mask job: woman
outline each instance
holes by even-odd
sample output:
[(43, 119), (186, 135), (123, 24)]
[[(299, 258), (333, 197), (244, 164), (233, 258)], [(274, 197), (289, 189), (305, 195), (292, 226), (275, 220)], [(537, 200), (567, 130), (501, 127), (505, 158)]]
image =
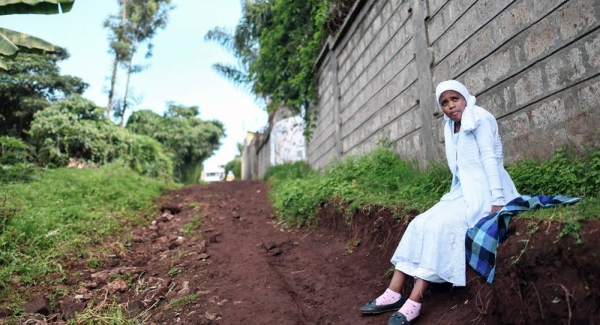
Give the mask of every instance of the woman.
[[(389, 325), (412, 324), (419, 316), (423, 294), (431, 283), (449, 282), (457, 286), (466, 285), (465, 236), (468, 228), (473, 227), (479, 219), (493, 212), (500, 210), (504, 204), (519, 196), (514, 184), (503, 166), (502, 145), (496, 120), (487, 110), (475, 105), (477, 99), (470, 95), (466, 87), (458, 81), (450, 80), (439, 84), (436, 89), (436, 97), (438, 105), (443, 111), (446, 122), (444, 131), (446, 159), (453, 176), (450, 192), (444, 195), (439, 203), (410, 222), (391, 260), (395, 267), (395, 271), (388, 289), (384, 293), (361, 308), (364, 314), (375, 314), (400, 308), (398, 312), (393, 313), (388, 323)], [(399, 293), (407, 276), (415, 277), (415, 283), (408, 300)]]

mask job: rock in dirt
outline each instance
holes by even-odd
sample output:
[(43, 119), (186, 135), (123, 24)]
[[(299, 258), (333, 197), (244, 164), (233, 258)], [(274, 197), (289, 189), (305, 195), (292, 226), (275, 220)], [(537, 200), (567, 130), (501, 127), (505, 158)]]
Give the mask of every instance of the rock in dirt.
[(182, 285), (182, 289), (177, 292), (177, 297), (182, 297), (190, 294), (189, 281), (184, 281)]
[(171, 213), (167, 212), (164, 212), (158, 219), (158, 221), (163, 222), (167, 222), (171, 221), (174, 217)]
[(83, 300), (85, 301), (93, 299), (91, 294), (78, 294), (73, 297), (77, 300)]
[(169, 282), (163, 285), (160, 285), (153, 295), (154, 300), (157, 301), (164, 298), (168, 292), (169, 284), (170, 286), (170, 280)]
[(216, 313), (211, 313), (207, 311), (206, 313), (205, 311), (205, 318), (208, 320), (213, 321), (217, 319), (218, 318), (218, 314)]
[(75, 314), (83, 312), (87, 306), (87, 302), (79, 302), (72, 298), (68, 297), (60, 303), (60, 308), (62, 316), (64, 320), (69, 320), (75, 317)]
[(282, 254), (283, 252), (281, 248), (275, 247), (277, 248), (272, 249), (268, 251), (271, 256), (278, 256)]
[(160, 211), (163, 213), (169, 213), (174, 215), (180, 213), (181, 209), (179, 206), (169, 205), (170, 206), (165, 206), (161, 207)]
[(105, 287), (110, 293), (120, 292), (124, 292), (128, 290), (129, 288), (125, 281), (121, 279), (108, 283)]
[(147, 306), (141, 299), (143, 298), (139, 298), (127, 304), (127, 311), (130, 317), (137, 315), (143, 311), (147, 308)]
[(207, 244), (206, 240), (202, 240), (199, 245), (198, 253), (199, 252), (201, 254), (205, 253), (207, 249)]
[(68, 285), (74, 285), (78, 283), (79, 282), (79, 278), (74, 276), (68, 276), (66, 280), (65, 279), (65, 284)]
[(209, 256), (211, 255), (204, 253), (202, 255), (201, 253), (198, 257), (198, 260), (205, 260), (211, 257)]
[(276, 246), (276, 244), (272, 242), (265, 242), (267, 243), (263, 243), (263, 247), (268, 251), (275, 248)]
[(106, 283), (111, 276), (129, 274), (140, 274), (143, 270), (136, 267), (118, 267), (113, 269), (100, 271), (93, 273), (90, 276), (92, 280), (96, 283), (96, 287), (99, 283), (101, 284)]
[(75, 293), (83, 295), (84, 294), (88, 293), (90, 291), (87, 288), (83, 287), (79, 287), (75, 292)]
[(41, 294), (35, 298), (27, 303), (26, 303), (24, 307), (26, 312), (29, 313), (36, 313), (44, 315), (49, 315), (51, 311), (51, 308), (49, 300), (42, 294)]
[(220, 234), (222, 233), (217, 233), (209, 237), (209, 243), (218, 243), (219, 241), (218, 236), (222, 235)]
[(109, 280), (108, 279), (110, 272), (109, 270), (103, 270), (105, 271), (101, 271), (91, 274), (91, 278), (99, 282), (100, 283), (105, 283)]
[(99, 283), (91, 281), (93, 282), (87, 282), (85, 283), (85, 287), (89, 289), (94, 289), (98, 287), (98, 284)]
[(171, 241), (167, 246), (167, 247), (169, 250), (173, 250), (181, 245), (181, 242), (180, 242), (176, 240), (175, 241)]

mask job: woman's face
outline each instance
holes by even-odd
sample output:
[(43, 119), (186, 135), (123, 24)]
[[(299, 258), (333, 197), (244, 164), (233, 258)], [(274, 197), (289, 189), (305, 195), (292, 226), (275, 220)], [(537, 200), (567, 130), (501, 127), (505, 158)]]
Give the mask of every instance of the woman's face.
[(444, 113), (452, 120), (456, 122), (461, 121), (463, 112), (466, 106), (466, 102), (462, 95), (454, 90), (449, 90), (442, 93), (440, 97), (440, 105)]

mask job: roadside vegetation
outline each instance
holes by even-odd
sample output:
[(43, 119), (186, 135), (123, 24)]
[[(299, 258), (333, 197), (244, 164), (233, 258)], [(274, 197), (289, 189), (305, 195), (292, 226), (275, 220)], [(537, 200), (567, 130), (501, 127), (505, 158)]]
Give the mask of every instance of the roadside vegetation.
[[(357, 157), (349, 157), (322, 172), (318, 172), (312, 169), (304, 162), (299, 162), (270, 167), (266, 175), (271, 187), (270, 195), (274, 206), (278, 211), (280, 218), (292, 226), (315, 225), (318, 221), (318, 212), (324, 205), (335, 204), (345, 210), (346, 216), (350, 216), (359, 209), (367, 209), (373, 205), (385, 207), (399, 218), (406, 216), (413, 211), (421, 212), (435, 204), (450, 187), (451, 175), (444, 162), (432, 164), (426, 169), (419, 169), (414, 162), (399, 159), (395, 153), (386, 148), (381, 147), (371, 153)], [(560, 149), (550, 160), (526, 159), (509, 166), (508, 170), (521, 194), (564, 195), (583, 198), (582, 202), (572, 206), (527, 212), (521, 216), (537, 220), (552, 220), (564, 223), (565, 229), (562, 235), (570, 234), (576, 237), (580, 226), (579, 221), (587, 219), (600, 219), (600, 147), (591, 148), (582, 153), (568, 147)]]
[(305, 135), (310, 136), (311, 129), (315, 126), (316, 116), (308, 113), (316, 98), (316, 73), (315, 62), (328, 36), (337, 34), (357, 0), (313, 0), (305, 1), (283, 0), (242, 1), (242, 16), (234, 28), (222, 27), (215, 27), (205, 35), (205, 39), (219, 43), (237, 59), (237, 64), (217, 63), (213, 66), (219, 73), (234, 83), (243, 87), (264, 101), (268, 111), (273, 112), (283, 105), (299, 115), (302, 111), (307, 126)]
[(92, 245), (100, 243), (108, 237), (122, 233), (130, 227), (145, 221), (144, 215), (151, 215), (155, 212), (153, 202), (164, 190), (175, 186), (174, 182), (139, 175), (124, 164), (118, 162), (97, 168), (79, 169), (60, 168), (41, 172), (28, 182), (16, 182), (3, 185), (0, 190), (0, 297), (4, 297), (1, 302), (14, 304), (13, 308), (18, 310), (23, 303), (20, 293), (11, 286), (16, 283), (24, 287), (43, 284), (47, 276), (58, 272), (60, 276), (57, 281), (63, 280), (62, 266), (66, 257), (84, 261), (93, 267), (100, 257), (91, 253)]
[[(108, 17), (105, 27), (109, 30), (110, 50), (115, 56), (108, 107), (100, 106), (82, 96), (89, 84), (78, 77), (60, 74), (59, 63), (70, 58), (67, 50), (33, 37), (1, 29), (0, 69), (5, 70), (0, 76), (0, 312), (9, 309), (16, 318), (23, 314), (23, 305), (42, 287), (62, 284), (68, 275), (65, 269), (72, 263), (83, 263), (91, 268), (97, 267), (111, 250), (125, 249), (128, 244), (124, 236), (131, 227), (147, 221), (146, 217), (155, 213), (154, 200), (167, 189), (198, 182), (203, 162), (219, 149), (225, 130), (221, 121), (200, 119), (198, 106), (184, 106), (170, 101), (162, 115), (146, 110), (138, 110), (129, 116), (135, 102), (129, 79), (131, 74), (141, 72), (143, 65), (133, 61), (134, 54), (143, 46), (148, 46), (146, 58), (150, 57), (152, 47), (151, 38), (167, 24), (168, 14), (173, 7), (170, 0), (132, 0), (120, 2), (121, 15)], [(68, 12), (75, 0), (47, 1), (25, 1), (0, 2), (4, 14)], [(104, 304), (105, 308), (88, 310), (77, 318), (76, 324), (133, 324), (135, 320), (126, 320), (116, 304)], [(123, 97), (117, 96), (115, 89), (115, 78), (118, 67), (125, 69), (127, 78)], [(51, 293), (49, 298), (53, 304), (67, 294), (66, 289)], [(116, 241), (107, 246), (101, 245), (110, 237)]]

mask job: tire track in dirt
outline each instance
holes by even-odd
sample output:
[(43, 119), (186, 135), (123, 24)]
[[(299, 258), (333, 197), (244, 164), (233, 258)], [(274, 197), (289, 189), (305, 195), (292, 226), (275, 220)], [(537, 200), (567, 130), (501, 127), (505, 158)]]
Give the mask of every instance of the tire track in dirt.
[(387, 322), (387, 316), (373, 317), (362, 317), (356, 309), (373, 293), (371, 284), (382, 285), (380, 279), (370, 279), (372, 275), (357, 255), (346, 253), (346, 241), (316, 230), (290, 229), (273, 219), (265, 184), (258, 182), (213, 183), (201, 191), (191, 190), (189, 194), (177, 193), (179, 203), (200, 202), (206, 215), (202, 228), (203, 233), (210, 237), (216, 235), (217, 242), (209, 243), (210, 263), (206, 265), (209, 276), (203, 283), (189, 284), (209, 293), (199, 303), (200, 310), (220, 316), (219, 324), (379, 324)]

